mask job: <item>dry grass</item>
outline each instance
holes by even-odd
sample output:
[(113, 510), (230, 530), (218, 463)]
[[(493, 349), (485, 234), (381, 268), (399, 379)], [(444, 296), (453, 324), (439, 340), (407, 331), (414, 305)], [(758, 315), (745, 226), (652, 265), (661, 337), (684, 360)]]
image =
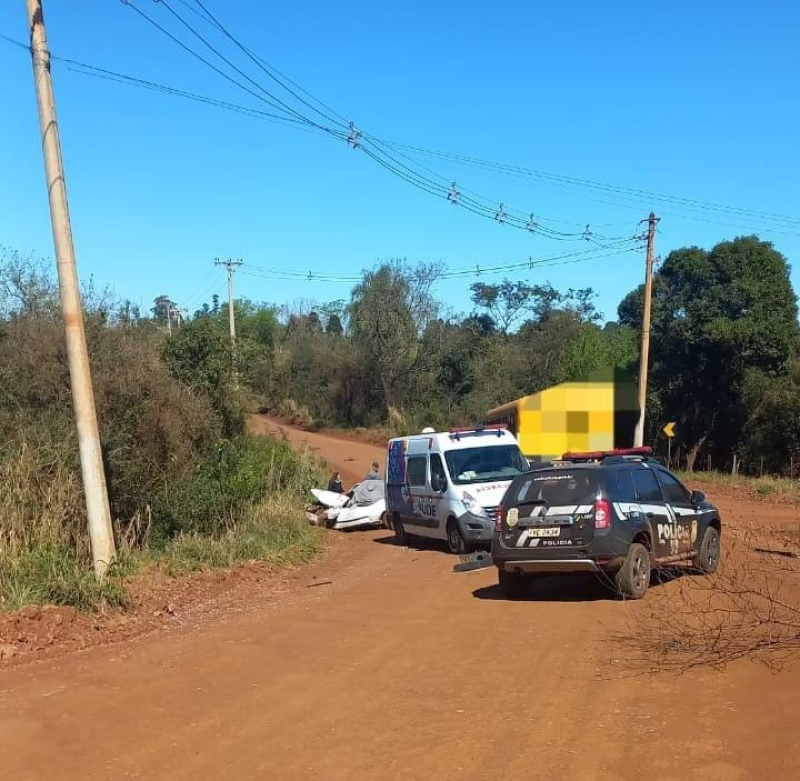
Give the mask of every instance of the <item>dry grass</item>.
[(765, 476), (760, 478), (717, 472), (678, 472), (682, 480), (700, 488), (707, 487), (712, 488), (721, 486), (735, 489), (741, 492), (743, 496), (756, 500), (767, 498), (771, 501), (794, 504), (800, 504), (800, 481), (774, 476)]
[(656, 670), (680, 673), (698, 667), (722, 668), (739, 659), (752, 659), (774, 668), (795, 660), (800, 652), (800, 559), (761, 551), (764, 535), (727, 528), (724, 538), (724, 555), (719, 571), (711, 576), (698, 576), (676, 569), (674, 580), (650, 591), (623, 638), (635, 671), (648, 672)]
[(77, 475), (71, 467), (67, 444), (24, 437), (0, 448), (0, 557), (6, 557), (20, 551), (29, 550), (41, 544), (54, 545), (70, 545), (79, 548), (79, 555), (88, 553), (85, 543), (83, 495)]

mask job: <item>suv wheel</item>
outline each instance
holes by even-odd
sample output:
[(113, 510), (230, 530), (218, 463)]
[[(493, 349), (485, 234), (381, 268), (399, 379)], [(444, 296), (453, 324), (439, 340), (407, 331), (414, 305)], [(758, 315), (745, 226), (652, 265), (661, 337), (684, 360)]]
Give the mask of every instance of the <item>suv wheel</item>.
[(615, 580), (618, 591), (622, 596), (634, 599), (641, 599), (645, 594), (649, 586), (651, 571), (651, 561), (649, 552), (644, 545), (637, 543), (632, 543), (622, 566), (616, 575)]
[(509, 599), (520, 599), (526, 595), (529, 583), (525, 576), (515, 572), (508, 572), (500, 569), (498, 570), (499, 586), (500, 590), (503, 596)]
[(463, 537), (458, 524), (456, 520), (451, 518), (448, 522), (447, 527), (447, 540), (448, 548), (451, 553), (463, 555), (471, 552), (471, 546)]
[(395, 543), (402, 546), (406, 546), (408, 543), (408, 534), (405, 529), (399, 516), (400, 515), (394, 515), (393, 520), (393, 524), (395, 539)]
[(697, 560), (696, 566), (699, 571), (704, 574), (713, 574), (717, 570), (720, 559), (721, 546), (720, 535), (716, 528), (709, 526), (706, 530)]

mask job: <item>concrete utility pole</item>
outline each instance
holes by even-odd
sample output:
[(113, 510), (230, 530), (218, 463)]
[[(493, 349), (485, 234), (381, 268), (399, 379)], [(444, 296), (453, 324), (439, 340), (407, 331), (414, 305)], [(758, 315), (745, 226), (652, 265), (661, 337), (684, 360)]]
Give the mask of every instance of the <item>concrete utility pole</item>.
[(243, 264), (243, 261), (233, 261), (229, 259), (225, 261), (215, 259), (215, 265), (224, 266), (227, 271), (228, 293), (229, 321), (231, 344), (235, 344), (236, 337), (235, 328), (234, 303), (233, 290), (233, 274), (235, 270)]
[(649, 360), (653, 266), (655, 261), (654, 249), (656, 226), (659, 220), (652, 211), (648, 219), (646, 269), (641, 344), (638, 400), (640, 411), (640, 417), (635, 429), (634, 446), (639, 447), (643, 445), (646, 410), (646, 406)]
[(57, 264), (62, 313), (64, 324), (73, 403), (78, 435), (81, 467), (94, 569), (98, 578), (102, 578), (116, 553), (107, 492), (84, 327), (83, 315), (69, 215), (67, 196), (50, 70), (50, 56), (47, 43), (41, 0), (26, 0), (30, 35), (30, 49), (32, 57), (52, 226)]

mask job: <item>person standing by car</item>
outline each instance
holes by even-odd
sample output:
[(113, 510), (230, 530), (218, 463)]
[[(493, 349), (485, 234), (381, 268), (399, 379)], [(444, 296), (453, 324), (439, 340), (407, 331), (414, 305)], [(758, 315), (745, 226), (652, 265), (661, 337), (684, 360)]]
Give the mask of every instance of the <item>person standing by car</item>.
[(344, 490), (341, 478), (341, 474), (338, 472), (334, 472), (329, 482), (327, 490), (334, 493), (343, 494)]

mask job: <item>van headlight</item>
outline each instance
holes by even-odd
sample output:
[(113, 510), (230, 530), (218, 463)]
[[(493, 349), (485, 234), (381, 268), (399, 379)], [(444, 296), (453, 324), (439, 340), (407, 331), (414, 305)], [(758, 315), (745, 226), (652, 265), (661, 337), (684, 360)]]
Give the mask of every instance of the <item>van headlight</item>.
[(472, 495), (465, 491), (462, 497), (462, 502), (467, 512), (477, 517), (488, 518), (489, 516), (485, 510)]

